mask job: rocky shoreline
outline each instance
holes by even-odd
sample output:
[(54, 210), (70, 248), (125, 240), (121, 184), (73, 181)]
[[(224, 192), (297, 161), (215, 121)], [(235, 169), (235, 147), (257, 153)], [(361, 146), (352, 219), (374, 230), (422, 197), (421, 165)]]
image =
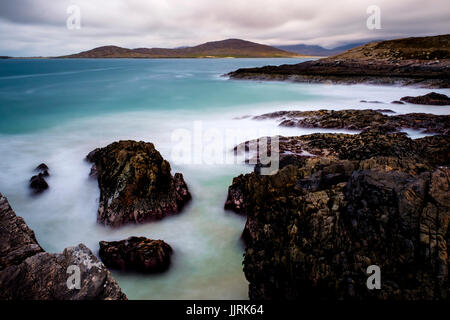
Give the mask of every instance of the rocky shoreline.
[[(83, 244), (65, 249), (61, 254), (46, 253), (38, 243), (34, 234), (21, 217), (16, 216), (5, 197), (0, 194), (0, 299), (13, 300), (89, 300), (94, 299), (123, 300), (127, 298), (109, 272), (106, 267), (127, 271), (137, 271), (147, 273), (164, 272), (170, 267), (172, 248), (162, 240), (153, 240), (141, 237), (131, 237), (125, 240), (108, 242), (101, 240), (99, 254), (101, 261)], [(87, 156), (87, 160), (92, 163), (91, 176), (98, 179), (100, 194), (98, 222), (105, 225), (117, 227), (129, 222), (138, 223), (159, 219), (170, 214), (178, 213), (191, 197), (182, 175), (178, 172), (172, 177), (170, 165), (150, 143), (131, 141), (119, 141), (93, 151)], [(41, 164), (34, 170), (40, 172), (30, 180), (42, 179), (40, 184), (30, 183), (30, 187), (37, 193), (49, 188), (44, 178), (49, 176), (47, 165)], [(80, 279), (78, 288), (71, 288), (68, 283), (71, 271), (79, 270)]]
[[(276, 119), (282, 126), (359, 130), (359, 134), (337, 134), (325, 133), (279, 138), (278, 151), (280, 155), (279, 171), (272, 175), (260, 175), (261, 163), (256, 164), (253, 173), (234, 177), (224, 208), (246, 216), (247, 220), (242, 236), (245, 242), (244, 272), (249, 284), (249, 296), (251, 300), (345, 299), (450, 300), (450, 280), (448, 269), (450, 262), (450, 116), (415, 113), (390, 116), (392, 110), (349, 110), (282, 111), (256, 116), (254, 120)], [(100, 241), (99, 260), (83, 243), (57, 254), (45, 252), (36, 240), (34, 233), (11, 208), (6, 198), (0, 195), (0, 299), (107, 299), (122, 300), (127, 298), (106, 268), (149, 274), (163, 272), (170, 267), (173, 250), (165, 241), (133, 236), (119, 241)], [(117, 228), (127, 223), (140, 223), (178, 213), (192, 197), (180, 172), (172, 176), (170, 165), (150, 143), (129, 140), (116, 142), (93, 151), (85, 158), (92, 163), (91, 177), (98, 179), (100, 191), (98, 223)], [(376, 265), (382, 272), (382, 290), (369, 290), (366, 284), (368, 267)], [(81, 288), (76, 290), (68, 288), (69, 267), (80, 267)], [(401, 130), (407, 128), (437, 134), (418, 139), (411, 139)], [(235, 151), (248, 151), (258, 145), (258, 139), (236, 146)], [(43, 164), (36, 169), (43, 176), (48, 176), (48, 167)]]
[[(85, 245), (81, 244), (75, 247), (66, 248), (63, 252), (57, 254), (45, 252), (38, 243), (33, 232), (26, 224), (22, 218), (17, 216), (10, 206), (6, 198), (0, 194), (0, 300), (127, 300), (126, 296), (122, 291), (115, 280), (107, 269)], [(80, 288), (69, 288), (68, 283), (73, 266), (78, 267), (80, 274)]]
[(450, 134), (450, 115), (439, 115), (420, 113), (413, 113), (397, 115), (387, 115), (384, 113), (394, 113), (390, 110), (373, 110), (369, 109), (363, 110), (348, 109), (339, 111), (329, 110), (305, 111), (280, 111), (261, 115), (253, 117), (254, 120), (259, 120), (274, 119), (278, 121), (280, 126), (289, 127), (314, 128), (340, 129), (355, 130), (371, 130), (375, 128), (380, 131), (387, 132), (397, 132), (403, 129), (410, 129), (419, 130), (426, 133)]
[[(334, 128), (350, 128), (364, 130), (359, 134), (315, 134), (304, 136), (279, 138), (280, 170), (274, 175), (265, 176), (258, 174), (261, 164), (257, 164), (253, 173), (235, 177), (229, 189), (225, 208), (247, 216), (243, 237), (246, 243), (244, 259), (244, 272), (249, 283), (249, 298), (257, 300), (335, 299), (385, 299), (404, 300), (427, 299), (450, 299), (450, 282), (448, 273), (450, 236), (448, 225), (450, 218), (449, 186), (450, 182), (450, 143), (448, 116), (443, 116), (441, 125), (425, 120), (426, 126), (419, 120), (429, 117), (417, 114), (389, 117), (373, 110), (355, 110), (333, 111), (320, 110), (308, 112), (278, 112), (260, 116), (255, 119), (275, 118), (285, 125)], [(394, 132), (409, 124), (418, 122), (418, 126), (432, 132), (445, 133), (413, 140), (404, 133)], [(367, 270), (372, 264), (381, 268), (382, 290), (369, 290), (366, 284)], [(252, 149), (259, 141), (253, 140), (236, 147), (235, 151)]]
[(314, 61), (308, 61), (293, 65), (267, 66), (259, 68), (249, 68), (239, 69), (226, 75), (233, 79), (275, 81), (287, 81), (313, 83), (351, 84), (365, 83), (366, 84), (415, 86), (431, 88), (450, 88), (450, 34), (432, 37), (410, 38), (370, 43), (335, 56)]

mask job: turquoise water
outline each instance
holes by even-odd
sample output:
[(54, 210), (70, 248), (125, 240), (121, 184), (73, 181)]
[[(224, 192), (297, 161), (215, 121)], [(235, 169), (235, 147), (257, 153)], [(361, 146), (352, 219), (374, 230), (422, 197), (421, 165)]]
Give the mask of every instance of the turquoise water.
[[(399, 112), (429, 112), (439, 114), (449, 114), (448, 108), (414, 105), (393, 105), (388, 102), (406, 95), (417, 95), (430, 92), (424, 89), (373, 86), (342, 86), (229, 80), (220, 76), (241, 67), (254, 67), (272, 64), (295, 63), (300, 59), (163, 59), (157, 60), (107, 59), (101, 60), (0, 60), (0, 192), (7, 196), (16, 212), (35, 230), (38, 240), (45, 249), (51, 252), (60, 252), (63, 248), (83, 242), (97, 254), (99, 240), (118, 240), (133, 235), (166, 240), (174, 249), (173, 262), (169, 271), (160, 275), (147, 276), (129, 273), (112, 272), (130, 299), (246, 299), (248, 286), (242, 271), (243, 245), (239, 239), (246, 219), (222, 210), (228, 188), (234, 176), (252, 169), (240, 163), (233, 164), (179, 161), (174, 157), (174, 133), (181, 131), (191, 133), (199, 123), (203, 130), (225, 135), (228, 131), (239, 134), (235, 141), (214, 144), (224, 155), (228, 155), (232, 146), (247, 139), (270, 134), (299, 135), (321, 130), (286, 128), (277, 128), (273, 121), (253, 121), (247, 118), (237, 121), (239, 117), (286, 109), (310, 110), (324, 108), (389, 108)], [(84, 160), (85, 155), (94, 148), (103, 146), (120, 139), (133, 139), (153, 142), (158, 150), (172, 163), (172, 172), (182, 172), (193, 195), (193, 201), (181, 214), (153, 223), (111, 230), (97, 225), (96, 219), (99, 191), (95, 181), (88, 178), (89, 166)], [(51, 169), (50, 190), (38, 197), (31, 197), (27, 186), (34, 169), (41, 162), (47, 163)], [(360, 103), (359, 100), (377, 100), (384, 103), (374, 105)], [(434, 90), (448, 95), (450, 90)], [(208, 145), (207, 134), (201, 144)], [(413, 136), (421, 136), (416, 132), (408, 132)]]

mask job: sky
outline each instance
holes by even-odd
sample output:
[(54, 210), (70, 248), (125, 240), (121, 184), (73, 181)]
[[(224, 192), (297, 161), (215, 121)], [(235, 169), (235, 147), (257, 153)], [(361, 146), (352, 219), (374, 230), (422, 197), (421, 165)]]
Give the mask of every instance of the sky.
[[(450, 0), (313, 0), (164, 0), (0, 0), (0, 55), (21, 56), (54, 56), (74, 53), (105, 45), (116, 45), (129, 48), (148, 47), (161, 47), (170, 48), (195, 45), (210, 41), (237, 38), (270, 45), (312, 44), (325, 46), (329, 48), (355, 42), (450, 33)], [(367, 29), (367, 20), (373, 12), (367, 13), (367, 8), (375, 4), (380, 10), (381, 29)]]

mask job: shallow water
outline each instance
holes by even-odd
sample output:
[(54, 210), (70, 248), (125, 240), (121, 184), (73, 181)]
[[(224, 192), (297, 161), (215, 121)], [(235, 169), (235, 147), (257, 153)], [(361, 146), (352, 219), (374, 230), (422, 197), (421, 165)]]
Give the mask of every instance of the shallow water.
[[(427, 89), (369, 86), (349, 86), (241, 81), (228, 80), (220, 76), (237, 68), (300, 62), (294, 59), (191, 59), (125, 60), (6, 60), (0, 62), (0, 190), (9, 200), (18, 215), (22, 216), (35, 232), (40, 243), (48, 252), (60, 252), (63, 248), (83, 242), (97, 254), (99, 240), (120, 240), (132, 235), (166, 240), (174, 249), (173, 262), (169, 271), (163, 274), (150, 276), (128, 273), (112, 272), (130, 299), (246, 299), (248, 286), (242, 271), (243, 245), (239, 239), (246, 219), (223, 210), (228, 187), (235, 175), (251, 171), (251, 167), (240, 164), (205, 164), (204, 158), (199, 164), (177, 162), (173, 154), (174, 144), (173, 133), (181, 130), (192, 134), (200, 123), (205, 133), (209, 130), (218, 134), (221, 142), (213, 144), (225, 158), (234, 144), (263, 135), (300, 135), (324, 130), (277, 128), (273, 121), (236, 120), (237, 117), (281, 110), (299, 110), (361, 108), (390, 109), (400, 113), (417, 112), (449, 114), (449, 107), (412, 105), (396, 105), (388, 103), (407, 95), (416, 95), (428, 93)], [(83, 159), (90, 150), (120, 139), (149, 140), (172, 163), (172, 172), (183, 172), (194, 199), (181, 214), (166, 218), (158, 222), (112, 230), (95, 224), (99, 193), (97, 182), (88, 178), (89, 166)], [(28, 180), (33, 174), (33, 168), (42, 162), (48, 163), (51, 171), (50, 190), (37, 197), (31, 196), (28, 189)], [(384, 102), (380, 104), (359, 103), (360, 100), (376, 100)], [(229, 131), (235, 133), (234, 141), (228, 141), (225, 134)], [(419, 137), (424, 135), (415, 131), (407, 131), (412, 137)], [(450, 90), (433, 90), (448, 94)], [(194, 159), (196, 155), (192, 154), (184, 159)], [(208, 145), (207, 138), (202, 144)]]

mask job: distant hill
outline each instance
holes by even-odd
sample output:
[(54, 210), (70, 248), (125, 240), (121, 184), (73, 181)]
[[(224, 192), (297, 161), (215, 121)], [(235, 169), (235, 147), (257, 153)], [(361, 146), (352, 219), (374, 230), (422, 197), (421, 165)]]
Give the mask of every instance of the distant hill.
[(76, 54), (60, 57), (61, 58), (222, 58), (226, 57), (243, 58), (291, 57), (299, 57), (299, 54), (252, 42), (238, 39), (227, 39), (229, 40), (218, 41), (205, 43), (194, 47), (182, 47), (173, 49), (159, 48), (143, 48), (129, 49), (116, 46), (105, 46), (86, 51)]
[(366, 44), (368, 42), (359, 42), (357, 43), (353, 43), (333, 48), (334, 49), (328, 49), (321, 46), (315, 45), (307, 45), (303, 44), (291, 45), (276, 46), (276, 48), (287, 51), (305, 55), (316, 56), (330, 56), (335, 55), (356, 47)]
[(427, 61), (443, 59), (450, 60), (450, 34), (443, 35), (424, 37), (413, 37), (368, 43), (366, 45), (357, 47), (331, 57), (330, 60), (343, 59), (362, 60), (360, 61), (371, 60), (385, 60), (394, 61), (417, 60)]

